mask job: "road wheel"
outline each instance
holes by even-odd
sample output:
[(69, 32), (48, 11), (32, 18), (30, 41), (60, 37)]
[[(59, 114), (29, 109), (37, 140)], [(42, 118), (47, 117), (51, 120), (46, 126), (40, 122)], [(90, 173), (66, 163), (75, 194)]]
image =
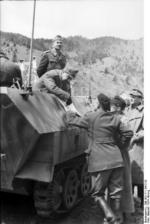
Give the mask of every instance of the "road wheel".
[(90, 190), (91, 186), (91, 178), (89, 173), (88, 172), (88, 165), (86, 164), (85, 163), (82, 167), (80, 179), (80, 190), (81, 194), (83, 197), (87, 196)]
[(63, 202), (64, 206), (67, 210), (71, 210), (69, 209), (73, 208), (77, 201), (78, 195), (78, 190), (79, 182), (78, 175), (76, 171), (77, 170), (72, 170), (67, 174), (64, 186), (63, 197)]
[(37, 213), (39, 216), (48, 217), (54, 212), (57, 212), (62, 202), (62, 191), (61, 180), (64, 174), (62, 173), (58, 173), (58, 174), (54, 176), (54, 178), (52, 182), (48, 184), (48, 183), (37, 182), (35, 185), (34, 190), (34, 202)]

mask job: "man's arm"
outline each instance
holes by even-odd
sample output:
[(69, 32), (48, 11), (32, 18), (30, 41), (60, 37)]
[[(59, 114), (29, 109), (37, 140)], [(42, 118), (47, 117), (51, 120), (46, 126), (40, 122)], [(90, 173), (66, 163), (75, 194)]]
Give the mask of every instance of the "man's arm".
[(48, 57), (46, 54), (43, 54), (41, 58), (41, 60), (37, 69), (37, 73), (40, 78), (47, 70), (47, 67), (49, 62)]
[(131, 141), (131, 145), (133, 145), (135, 143), (144, 139), (144, 115), (141, 119), (141, 121), (139, 127), (140, 130), (134, 133), (134, 134)]
[(67, 125), (77, 126), (78, 127), (88, 129), (89, 127), (89, 118), (88, 114), (87, 114), (82, 117), (77, 116), (75, 113), (69, 111), (69, 112), (66, 113), (66, 119)]
[(123, 122), (120, 120), (119, 125), (119, 129), (120, 139), (122, 146), (126, 146), (128, 145), (130, 141), (133, 136), (133, 132), (130, 128), (128, 124)]

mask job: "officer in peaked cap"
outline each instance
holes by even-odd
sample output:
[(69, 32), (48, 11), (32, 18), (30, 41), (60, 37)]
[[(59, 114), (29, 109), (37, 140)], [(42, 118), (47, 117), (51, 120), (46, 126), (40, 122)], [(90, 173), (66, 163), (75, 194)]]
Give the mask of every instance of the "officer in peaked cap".
[[(127, 126), (123, 124), (118, 114), (109, 111), (110, 105), (110, 100), (107, 96), (103, 94), (98, 95), (99, 106), (98, 110), (93, 112), (89, 112), (82, 117), (73, 117), (73, 116), (68, 119), (68, 124), (81, 127), (87, 129), (89, 136), (89, 145), (86, 151), (89, 155), (88, 162), (88, 170), (90, 173), (92, 181), (91, 192), (92, 197), (99, 207), (103, 210), (107, 223), (120, 224), (122, 219), (120, 208), (123, 186), (123, 161), (120, 150), (117, 145), (115, 134), (117, 134), (126, 141), (130, 134), (131, 139), (132, 133)], [(104, 196), (106, 187), (108, 191), (110, 198), (110, 203), (108, 203)]]
[(42, 55), (39, 65), (37, 69), (37, 73), (40, 78), (45, 72), (56, 69), (60, 69), (60, 70), (64, 68), (66, 64), (66, 58), (64, 54), (62, 53), (61, 48), (62, 50), (63, 41), (62, 37), (59, 35), (57, 35), (54, 39), (53, 41), (52, 48), (47, 51), (45, 51)]
[(143, 98), (143, 94), (140, 90), (136, 89), (133, 89), (130, 94), (130, 95), (132, 99), (131, 106), (132, 106), (130, 111), (128, 114), (129, 125), (130, 125), (132, 130), (134, 133), (134, 134), (131, 140), (131, 144), (130, 146), (131, 150), (128, 152), (130, 152), (130, 156), (132, 168), (132, 179), (133, 185), (137, 185), (138, 187), (138, 195), (141, 199), (141, 206), (143, 206), (143, 191), (144, 193), (143, 186), (143, 173), (144, 169), (143, 164), (144, 157), (143, 159), (144, 149), (144, 113)]
[[(123, 145), (124, 139), (119, 139), (117, 135), (116, 138), (116, 140), (120, 149), (124, 163), (123, 176), (124, 181), (123, 182), (123, 189), (121, 201), (121, 210), (124, 215), (124, 218), (129, 221), (129, 218), (131, 218), (131, 215), (129, 215), (135, 211), (134, 204), (132, 189), (132, 183), (131, 170), (131, 166), (129, 154), (129, 149), (128, 151), (129, 144)], [(128, 125), (128, 122), (125, 111), (126, 106), (126, 102), (123, 98), (118, 95), (116, 95), (111, 101), (111, 111), (116, 112), (120, 117), (122, 122), (126, 125)], [(128, 137), (132, 137), (132, 134), (131, 136)]]

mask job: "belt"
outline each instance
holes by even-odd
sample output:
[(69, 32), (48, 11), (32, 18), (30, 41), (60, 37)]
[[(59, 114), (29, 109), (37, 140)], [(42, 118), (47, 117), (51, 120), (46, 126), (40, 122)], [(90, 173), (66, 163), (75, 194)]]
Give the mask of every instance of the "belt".
[(94, 142), (99, 143), (115, 143), (115, 142), (114, 138), (110, 137), (105, 137), (101, 138), (96, 139), (96, 141)]

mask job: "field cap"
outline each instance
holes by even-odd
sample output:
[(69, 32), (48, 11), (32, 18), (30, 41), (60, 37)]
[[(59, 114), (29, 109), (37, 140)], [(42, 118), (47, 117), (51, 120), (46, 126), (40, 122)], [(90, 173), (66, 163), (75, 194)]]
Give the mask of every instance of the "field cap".
[(71, 78), (75, 78), (77, 73), (78, 73), (79, 70), (76, 68), (72, 67), (68, 67), (64, 69), (64, 72), (68, 73)]
[(58, 35), (56, 37), (55, 35), (54, 41), (63, 41), (63, 40), (62, 36)]
[(119, 107), (123, 110), (126, 106), (126, 101), (121, 97), (117, 95), (111, 100), (111, 104), (115, 105), (115, 106)]

